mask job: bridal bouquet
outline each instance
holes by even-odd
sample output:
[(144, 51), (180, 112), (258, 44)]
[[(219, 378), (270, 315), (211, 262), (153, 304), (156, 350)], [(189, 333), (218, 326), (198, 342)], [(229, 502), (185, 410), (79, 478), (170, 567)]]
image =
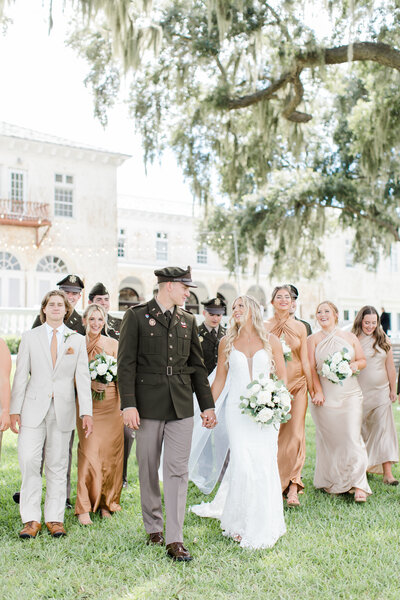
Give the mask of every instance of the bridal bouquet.
[(292, 360), (292, 352), (290, 346), (286, 343), (284, 334), (283, 334), (280, 339), (280, 340), (282, 347), (284, 358), (285, 362), (288, 362)]
[(350, 366), (351, 356), (347, 349), (343, 347), (342, 351), (338, 351), (327, 357), (323, 362), (321, 370), (319, 374), (334, 383), (338, 383), (342, 385), (342, 381), (350, 377), (359, 373), (359, 371), (353, 372)]
[[(103, 352), (103, 353), (96, 355), (94, 359), (89, 362), (89, 369), (91, 380), (96, 381), (100, 383), (107, 384), (117, 380), (117, 360), (115, 357), (108, 355)], [(103, 400), (105, 392), (97, 392), (92, 389), (92, 396), (94, 400), (99, 401)]]
[(291, 406), (291, 401), (292, 397), (282, 381), (275, 377), (271, 378), (268, 375), (260, 374), (258, 378), (249, 383), (243, 395), (240, 396), (240, 406), (242, 413), (247, 414), (260, 424), (264, 425), (285, 423), (292, 417), (289, 413)]

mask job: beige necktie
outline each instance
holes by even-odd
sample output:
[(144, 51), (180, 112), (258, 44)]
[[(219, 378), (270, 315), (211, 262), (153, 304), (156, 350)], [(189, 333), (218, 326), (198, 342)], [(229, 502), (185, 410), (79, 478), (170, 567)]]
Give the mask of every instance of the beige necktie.
[(53, 336), (51, 342), (50, 349), (53, 366), (53, 370), (54, 368), (56, 363), (57, 357), (57, 329), (53, 329)]

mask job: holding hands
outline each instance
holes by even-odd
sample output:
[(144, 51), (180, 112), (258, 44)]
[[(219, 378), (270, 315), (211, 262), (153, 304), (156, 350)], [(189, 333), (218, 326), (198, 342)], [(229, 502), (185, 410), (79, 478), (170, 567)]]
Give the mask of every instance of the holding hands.
[(215, 427), (218, 423), (216, 418), (215, 411), (214, 409), (208, 409), (200, 413), (202, 420), (202, 426), (210, 429)]

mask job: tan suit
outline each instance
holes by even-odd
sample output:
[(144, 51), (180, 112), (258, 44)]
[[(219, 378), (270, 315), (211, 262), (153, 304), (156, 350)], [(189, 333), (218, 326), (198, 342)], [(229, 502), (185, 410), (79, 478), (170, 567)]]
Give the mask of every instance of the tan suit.
[(75, 427), (76, 414), (75, 401), (75, 385), (77, 393), (80, 416), (92, 414), (92, 403), (86, 346), (84, 337), (65, 327), (63, 340), (59, 348), (56, 364), (53, 368), (46, 325), (42, 325), (23, 334), (19, 349), (11, 399), (10, 414), (20, 414), (21, 420), (18, 447), (19, 460), (22, 476), (20, 503), (20, 510), (22, 522), (41, 521), (41, 507), (42, 479), (40, 473), (40, 466), (43, 446), (45, 442), (46, 499), (44, 513), (45, 521), (63, 521), (66, 495), (66, 478), (68, 462), (68, 449), (71, 432)]

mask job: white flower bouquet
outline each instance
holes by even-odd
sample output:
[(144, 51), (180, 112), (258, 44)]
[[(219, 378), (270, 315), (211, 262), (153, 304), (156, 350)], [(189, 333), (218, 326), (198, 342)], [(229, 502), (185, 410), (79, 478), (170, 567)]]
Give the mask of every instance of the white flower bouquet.
[[(100, 383), (107, 384), (117, 380), (117, 359), (103, 352), (103, 353), (96, 355), (94, 359), (89, 362), (89, 368), (91, 379), (92, 381), (96, 381)], [(92, 389), (92, 394), (93, 400), (100, 401), (104, 399), (105, 391), (97, 392)]]
[(338, 383), (342, 385), (344, 380), (359, 373), (359, 371), (353, 372), (350, 366), (351, 356), (347, 349), (343, 347), (342, 351), (338, 351), (327, 357), (324, 361), (320, 372), (319, 373), (321, 376), (326, 378), (333, 383)]
[(287, 422), (292, 417), (289, 413), (291, 406), (292, 397), (282, 381), (277, 379), (275, 376), (270, 377), (261, 373), (258, 378), (249, 383), (243, 395), (240, 396), (240, 406), (242, 413), (250, 415), (254, 420), (262, 425), (274, 424), (274, 426)]
[(284, 334), (283, 334), (280, 339), (280, 340), (282, 347), (284, 358), (285, 362), (288, 362), (292, 360), (292, 352), (290, 346), (286, 343)]

